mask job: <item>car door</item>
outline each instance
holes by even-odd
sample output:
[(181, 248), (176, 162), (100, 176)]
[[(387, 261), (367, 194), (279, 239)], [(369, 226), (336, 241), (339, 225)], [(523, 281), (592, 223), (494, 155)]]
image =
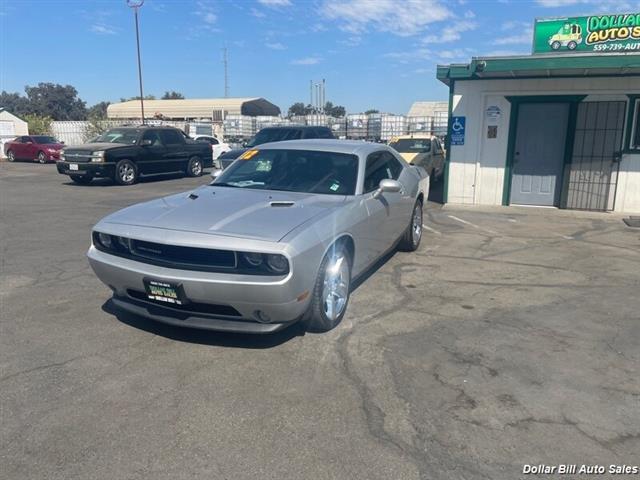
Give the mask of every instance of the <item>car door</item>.
[(20, 143), (16, 144), (16, 148), (14, 152), (15, 157), (21, 159), (32, 159), (36, 156), (29, 156), (32, 148), (33, 142), (30, 136), (26, 136), (20, 137)]
[(168, 128), (160, 130), (161, 137), (166, 150), (166, 154), (161, 166), (163, 172), (169, 172), (186, 171), (190, 153), (183, 136), (176, 130)]
[(141, 152), (138, 162), (138, 167), (141, 174), (153, 174), (162, 173), (164, 164), (166, 161), (165, 157), (167, 154), (166, 148), (162, 140), (159, 129), (149, 129), (144, 131), (140, 138)]
[(389, 178), (398, 180), (403, 168), (402, 164), (390, 153), (385, 151), (381, 151), (370, 154), (367, 158), (364, 173), (363, 190), (364, 203), (368, 213), (367, 229), (362, 235), (371, 261), (379, 256), (389, 249), (402, 233), (402, 227), (405, 223), (403, 212), (403, 197), (407, 193), (403, 191), (394, 193), (388, 192), (377, 196), (375, 195), (381, 180)]
[(441, 143), (439, 139), (433, 137), (432, 141), (433, 163), (434, 173), (432, 173), (432, 177), (439, 177), (443, 173), (444, 169), (444, 163), (445, 153)]

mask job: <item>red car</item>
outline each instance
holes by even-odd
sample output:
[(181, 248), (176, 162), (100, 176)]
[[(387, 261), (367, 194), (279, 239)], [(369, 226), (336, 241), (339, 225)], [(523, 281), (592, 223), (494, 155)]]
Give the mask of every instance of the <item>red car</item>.
[(30, 136), (21, 136), (4, 144), (4, 150), (5, 154), (9, 161), (20, 160), (28, 160), (37, 161), (40, 163), (54, 162), (60, 159), (60, 151), (65, 145), (53, 137), (44, 135), (32, 135)]

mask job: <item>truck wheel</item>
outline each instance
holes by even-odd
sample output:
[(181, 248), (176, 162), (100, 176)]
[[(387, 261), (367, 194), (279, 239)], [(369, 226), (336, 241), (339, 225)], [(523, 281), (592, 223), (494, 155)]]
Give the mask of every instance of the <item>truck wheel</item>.
[(89, 175), (71, 175), (70, 177), (73, 182), (77, 184), (83, 185), (87, 185), (88, 184), (92, 181), (93, 177)]
[(555, 41), (551, 44), (551, 48), (554, 50), (556, 50), (560, 49), (561, 45), (559, 41)]
[(201, 175), (203, 170), (202, 163), (199, 157), (192, 157), (189, 161), (187, 167), (186, 174), (190, 177), (197, 177)]
[(15, 160), (15, 155), (13, 151), (8, 149), (7, 156), (9, 162), (14, 162)]
[(398, 250), (408, 252), (415, 251), (419, 247), (422, 235), (423, 209), (423, 205), (421, 200), (417, 200), (413, 209), (410, 222), (398, 245)]
[(570, 41), (567, 46), (569, 50), (575, 50), (577, 46), (577, 43), (574, 41)]
[(45, 153), (43, 151), (39, 151), (41, 152), (38, 152), (36, 159), (40, 164), (44, 164), (48, 161), (47, 160)]
[(115, 180), (117, 184), (122, 185), (131, 185), (137, 182), (138, 172), (135, 164), (129, 160), (124, 159), (119, 161), (116, 165), (115, 170)]
[(306, 314), (306, 330), (313, 332), (326, 332), (336, 327), (345, 315), (350, 295), (351, 269), (351, 262), (348, 250), (345, 246), (338, 243), (331, 248), (322, 260), (312, 295), (310, 306)]

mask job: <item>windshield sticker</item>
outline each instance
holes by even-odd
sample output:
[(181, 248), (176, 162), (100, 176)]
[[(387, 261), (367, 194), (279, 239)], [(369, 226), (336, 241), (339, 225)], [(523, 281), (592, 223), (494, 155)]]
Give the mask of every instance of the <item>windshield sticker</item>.
[(270, 160), (258, 160), (256, 166), (256, 171), (265, 172), (270, 172), (272, 167), (272, 164)]
[(329, 188), (330, 188), (330, 190), (334, 192), (338, 190), (340, 186), (339, 182), (335, 181), (334, 181)]

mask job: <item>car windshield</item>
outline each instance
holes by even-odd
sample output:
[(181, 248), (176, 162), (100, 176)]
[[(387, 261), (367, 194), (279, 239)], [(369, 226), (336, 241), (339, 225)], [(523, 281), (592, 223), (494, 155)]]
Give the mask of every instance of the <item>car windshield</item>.
[(52, 136), (33, 136), (32, 138), (34, 139), (35, 143), (40, 144), (56, 144), (60, 142)]
[(97, 137), (95, 140), (96, 143), (101, 142), (110, 143), (131, 144), (135, 144), (138, 138), (140, 131), (139, 129), (111, 129)]
[(261, 144), (279, 141), (301, 139), (301, 133), (299, 129), (283, 128), (271, 129), (267, 128), (260, 131), (245, 145), (248, 147), (253, 147)]
[(425, 153), (430, 152), (431, 148), (431, 139), (400, 139), (393, 142), (392, 141), (389, 145), (397, 151), (401, 153)]
[(258, 189), (334, 195), (351, 195), (355, 193), (358, 169), (358, 159), (356, 155), (330, 152), (294, 150), (270, 150), (251, 150), (246, 153), (223, 172), (211, 185), (216, 186)]

